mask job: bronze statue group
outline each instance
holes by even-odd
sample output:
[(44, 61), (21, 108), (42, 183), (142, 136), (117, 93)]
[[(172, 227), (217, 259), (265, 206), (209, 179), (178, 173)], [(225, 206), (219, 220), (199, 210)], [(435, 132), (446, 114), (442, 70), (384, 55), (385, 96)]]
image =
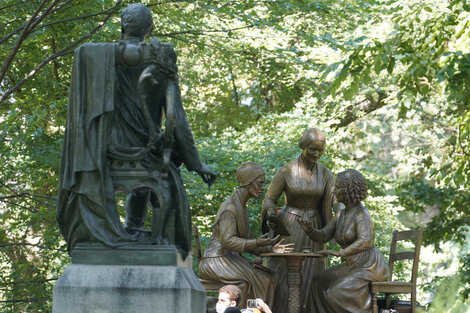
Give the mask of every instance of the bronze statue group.
[[(199, 276), (204, 279), (238, 286), (242, 291), (242, 307), (248, 298), (262, 298), (275, 313), (288, 312), (287, 268), (284, 258), (271, 258), (268, 262), (269, 272), (258, 269), (240, 254), (247, 252), (258, 254), (268, 252), (286, 253), (308, 251), (344, 258), (343, 264), (326, 269), (326, 258), (310, 258), (303, 261), (301, 291), (301, 312), (356, 313), (372, 311), (369, 283), (373, 281), (385, 281), (388, 276), (388, 266), (379, 250), (374, 245), (374, 233), (373, 222), (362, 202), (367, 196), (368, 192), (366, 180), (360, 172), (350, 169), (338, 173), (336, 177), (318, 161), (325, 149), (326, 141), (322, 132), (316, 128), (308, 128), (298, 142), (302, 152), (297, 158), (278, 170), (267, 190), (262, 209), (264, 216), (276, 217), (290, 235), (271, 238), (279, 225), (268, 223), (271, 229), (268, 234), (255, 239), (251, 237), (246, 203), (249, 198), (259, 198), (265, 181), (265, 173), (261, 165), (253, 162), (246, 162), (239, 167), (236, 174), (239, 187), (221, 206), (215, 219), (212, 237), (199, 266)], [(340, 251), (324, 250), (325, 243), (334, 239), (341, 247)], [(281, 194), (285, 197), (285, 206), (278, 209), (277, 204)]]
[[(86, 43), (75, 51), (66, 129), (63, 148), (57, 205), (57, 216), (60, 228), (70, 251), (79, 243), (103, 245), (112, 248), (135, 244), (145, 245), (174, 244), (185, 258), (191, 249), (191, 216), (185, 190), (178, 169), (183, 162), (189, 170), (196, 171), (209, 186), (217, 175), (200, 160), (182, 103), (178, 83), (175, 51), (171, 45), (152, 39), (144, 41), (153, 28), (153, 16), (148, 8), (140, 4), (131, 4), (121, 12), (122, 36), (120, 43)], [(310, 258), (303, 261), (300, 304), (304, 312), (371, 312), (368, 282), (386, 280), (388, 268), (381, 253), (375, 248), (373, 222), (362, 202), (367, 196), (367, 183), (357, 170), (346, 170), (334, 176), (319, 160), (325, 150), (326, 138), (318, 128), (310, 128), (300, 137), (299, 146), (302, 152), (297, 158), (278, 170), (267, 190), (263, 203), (262, 213), (268, 221), (269, 232), (258, 238), (252, 238), (246, 205), (249, 199), (263, 197), (266, 171), (255, 162), (246, 162), (239, 167), (235, 176), (240, 186), (220, 207), (215, 220), (212, 238), (199, 265), (199, 276), (204, 279), (238, 286), (242, 291), (242, 305), (249, 298), (262, 298), (275, 313), (287, 313), (288, 293), (286, 261), (281, 257), (269, 259), (266, 270), (262, 265), (255, 266), (241, 255), (245, 252), (259, 254), (267, 252), (284, 253), (308, 251), (341, 257), (345, 263), (327, 270), (326, 258)], [(115, 194), (116, 188), (129, 182), (138, 187), (127, 194), (125, 225), (120, 222)], [(166, 208), (161, 217), (155, 216), (151, 236), (144, 228), (147, 206), (154, 208), (154, 213)], [(338, 251), (325, 250), (325, 243), (334, 239), (342, 248)], [(278, 200), (284, 194), (285, 206), (278, 209)], [(164, 114), (166, 118), (166, 129), (162, 131)]]

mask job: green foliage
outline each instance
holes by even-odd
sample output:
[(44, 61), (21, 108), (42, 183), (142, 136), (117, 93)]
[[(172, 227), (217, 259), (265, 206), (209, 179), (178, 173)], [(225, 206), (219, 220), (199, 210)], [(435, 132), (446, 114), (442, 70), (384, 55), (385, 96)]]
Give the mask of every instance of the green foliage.
[(470, 308), (470, 302), (458, 294), (466, 287), (468, 288), (468, 283), (460, 276), (455, 277), (445, 278), (439, 283), (436, 293), (428, 312), (433, 313), (447, 312), (452, 313), (467, 312)]
[[(395, 118), (399, 121), (387, 123), (406, 127), (400, 134), (407, 146), (398, 143), (401, 156), (411, 158), (406, 161), (393, 158), (393, 162), (408, 163), (408, 168), (401, 168), (398, 189), (400, 204), (409, 212), (423, 212), (435, 207), (440, 211), (427, 226), (425, 242), (434, 244), (437, 249), (443, 240), (455, 240), (462, 243), (464, 238), (464, 226), (469, 223), (468, 201), (469, 197), (469, 148), (470, 118), (469, 107), (470, 68), (469, 57), (470, 53), (469, 38), (470, 8), (465, 1), (388, 1), (383, 7), (384, 22), (377, 26), (371, 25), (366, 35), (346, 44), (342, 59), (329, 65), (324, 75), (325, 80), (334, 75), (328, 88), (328, 95), (341, 95), (346, 101), (375, 91), (387, 93), (388, 97), (383, 104), (390, 110), (397, 110), (397, 115), (388, 117)], [(343, 105), (329, 111), (333, 113), (344, 110)], [(418, 123), (413, 128), (406, 122), (412, 120)], [(379, 26), (389, 32), (376, 32)], [(420, 136), (414, 136), (416, 131), (421, 132)], [(346, 103), (346, 109), (352, 105)]]
[(450, 187), (437, 188), (430, 186), (428, 182), (418, 179), (413, 179), (403, 183), (399, 188), (400, 201), (402, 205), (412, 212), (424, 212), (430, 207), (437, 205), (441, 208), (438, 215), (426, 226), (424, 241), (427, 244), (436, 244), (436, 248), (439, 248), (438, 244), (442, 241), (455, 241), (463, 244), (466, 239), (465, 233), (461, 231), (470, 223), (470, 213), (467, 205), (470, 200), (470, 193)]
[[(196, 174), (181, 170), (195, 221), (201, 233), (203, 246), (207, 246), (217, 208), (236, 189), (235, 172), (240, 163), (251, 160), (264, 165), (268, 185), (276, 170), (300, 154), (297, 142), (305, 127), (319, 126), (327, 135), (327, 148), (321, 162), (335, 173), (348, 168), (360, 169), (369, 182), (370, 195), (365, 203), (375, 223), (377, 247), (387, 256), (393, 230), (423, 226), (422, 219), (426, 221), (424, 241), (440, 250), (444, 242), (455, 241), (456, 247), (464, 247), (470, 192), (470, 102), (470, 8), (465, 1), (350, 0), (346, 1), (231, 1), (230, 5), (212, 1), (149, 1), (142, 1), (151, 8), (156, 17), (155, 35), (174, 44), (177, 52), (183, 101), (203, 160), (219, 174), (216, 184), (208, 190)], [(55, 221), (55, 197), (74, 46), (82, 41), (107, 42), (119, 40), (119, 11), (131, 1), (58, 1), (48, 14), (45, 9), (53, 1), (46, 1), (38, 16), (45, 16), (21, 36), (24, 27), (42, 1), (22, 1), (4, 0), (0, 6), (0, 60), (4, 62), (0, 72), (0, 89), (5, 96), (0, 99), (0, 221), (4, 226), (0, 232), (0, 312), (50, 312), (52, 284), (69, 261)], [(248, 202), (253, 235), (259, 235), (261, 199)], [(460, 257), (459, 280), (468, 282), (468, 252)], [(437, 276), (422, 291), (433, 293), (440, 281)], [(407, 271), (406, 266), (399, 269), (399, 276)], [(441, 309), (436, 299), (435, 312)], [(14, 56), (8, 65), (8, 55)]]

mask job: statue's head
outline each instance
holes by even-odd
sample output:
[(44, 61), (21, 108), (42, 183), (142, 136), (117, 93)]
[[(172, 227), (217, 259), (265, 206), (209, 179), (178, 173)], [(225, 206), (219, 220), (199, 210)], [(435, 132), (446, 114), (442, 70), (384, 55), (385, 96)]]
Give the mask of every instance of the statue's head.
[(362, 174), (358, 171), (353, 169), (347, 169), (347, 170), (340, 172), (337, 176), (335, 184), (337, 200), (347, 205), (352, 205), (356, 204), (360, 202), (366, 198), (368, 194), (368, 190), (367, 183), (365, 179)]
[(326, 141), (325, 137), (321, 130), (317, 128), (307, 128), (309, 129), (305, 130), (302, 136), (299, 141), (299, 147), (303, 150), (305, 150), (311, 143), (316, 141), (320, 142), (325, 143)]
[(150, 34), (154, 27), (153, 21), (153, 17), (151, 11), (145, 6), (139, 3), (131, 4), (121, 11), (121, 21), (122, 37), (124, 38), (127, 36), (133, 37), (144, 38)]
[(257, 163), (249, 161), (244, 163), (237, 169), (236, 176), (237, 180), (239, 183), (240, 188), (247, 188), (249, 193), (251, 197), (260, 198), (264, 190), (265, 178), (265, 172), (261, 165)]
[(304, 159), (310, 161), (308, 162), (316, 163), (323, 153), (326, 145), (325, 137), (321, 130), (317, 128), (308, 128), (303, 134), (299, 141), (299, 147), (303, 150), (302, 154)]
[(257, 178), (265, 175), (265, 171), (260, 164), (253, 162), (249, 161), (244, 163), (237, 169), (236, 176), (238, 182), (240, 187), (248, 186), (251, 183)]

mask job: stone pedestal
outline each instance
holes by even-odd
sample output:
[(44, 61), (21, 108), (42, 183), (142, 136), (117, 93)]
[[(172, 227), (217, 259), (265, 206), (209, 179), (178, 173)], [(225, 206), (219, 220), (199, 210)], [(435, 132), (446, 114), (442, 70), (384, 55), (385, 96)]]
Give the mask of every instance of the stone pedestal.
[(110, 249), (100, 245), (79, 245), (72, 252), (72, 263), (64, 272), (54, 286), (53, 299), (53, 313), (147, 313), (154, 312), (177, 313), (181, 312), (206, 313), (206, 293), (192, 270), (182, 261), (178, 252), (172, 246), (132, 246), (116, 249)]

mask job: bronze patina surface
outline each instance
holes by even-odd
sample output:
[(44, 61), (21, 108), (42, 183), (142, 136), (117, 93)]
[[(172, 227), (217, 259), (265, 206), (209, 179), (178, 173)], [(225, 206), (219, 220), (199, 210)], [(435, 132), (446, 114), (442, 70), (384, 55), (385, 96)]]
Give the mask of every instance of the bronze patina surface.
[[(264, 252), (290, 252), (292, 247), (277, 243), (278, 237), (270, 239), (266, 235), (252, 239), (246, 205), (248, 199), (261, 197), (264, 187), (265, 172), (259, 164), (252, 162), (246, 162), (237, 169), (237, 178), (240, 187), (222, 204), (215, 219), (212, 237), (209, 244), (199, 265), (199, 277), (207, 280), (236, 285), (242, 290), (242, 298), (241, 303), (245, 304), (247, 299), (261, 298), (270, 306), (272, 306), (274, 291), (275, 287), (269, 271), (258, 264), (253, 264), (240, 253), (249, 252), (257, 255)], [(280, 313), (280, 311), (273, 310), (273, 312)]]
[[(322, 228), (332, 219), (332, 208), (335, 201), (334, 188), (334, 175), (318, 161), (324, 152), (326, 139), (322, 132), (316, 128), (309, 128), (304, 133), (299, 141), (299, 145), (302, 150), (301, 155), (277, 171), (267, 191), (263, 204), (265, 214), (278, 217), (282, 222), (291, 236), (283, 237), (286, 243), (295, 243), (294, 252), (301, 252), (306, 249), (312, 252), (324, 249), (324, 245), (312, 241), (298, 225), (296, 218), (301, 217), (310, 220), (315, 227)], [(302, 268), (303, 275), (301, 288), (302, 292), (302, 303), (307, 303), (306, 312), (310, 312), (313, 299), (307, 296), (311, 278), (326, 268), (326, 259), (305, 259)], [(277, 297), (275, 306), (287, 311), (287, 263), (281, 258), (270, 259), (270, 266), (280, 284), (285, 288)], [(276, 214), (277, 202), (282, 194), (284, 194), (286, 204), (278, 215)]]
[(367, 197), (367, 184), (363, 176), (358, 171), (350, 169), (338, 174), (335, 185), (337, 200), (345, 204), (345, 209), (341, 210), (323, 229), (316, 229), (309, 220), (298, 218), (299, 223), (309, 237), (316, 242), (324, 243), (334, 239), (342, 248), (338, 251), (326, 250), (317, 252), (327, 255), (339, 256), (345, 259), (345, 263), (319, 273), (312, 281), (311, 291), (315, 301), (315, 312), (324, 313), (371, 312), (372, 308), (369, 287), (370, 282), (386, 280), (389, 274), (389, 268), (382, 254), (374, 245), (374, 233), (373, 222), (367, 210), (363, 205), (361, 201)]
[[(191, 247), (191, 226), (189, 206), (178, 168), (183, 162), (189, 170), (198, 172), (206, 183), (211, 184), (217, 176), (208, 166), (201, 163), (181, 101), (176, 63), (176, 54), (171, 44), (160, 42), (154, 38), (144, 41), (153, 28), (153, 17), (149, 9), (140, 4), (131, 4), (121, 12), (122, 41), (112, 43), (86, 43), (75, 50), (66, 128), (62, 154), (57, 207), (57, 216), (61, 232), (65, 238), (70, 251), (78, 243), (98, 242), (110, 247), (132, 244), (175, 244), (185, 257)], [(115, 190), (124, 191), (127, 195), (125, 227), (121, 224), (116, 202)], [(151, 233), (143, 230), (148, 206), (153, 209)], [(166, 126), (164, 132), (162, 120), (166, 115)]]

